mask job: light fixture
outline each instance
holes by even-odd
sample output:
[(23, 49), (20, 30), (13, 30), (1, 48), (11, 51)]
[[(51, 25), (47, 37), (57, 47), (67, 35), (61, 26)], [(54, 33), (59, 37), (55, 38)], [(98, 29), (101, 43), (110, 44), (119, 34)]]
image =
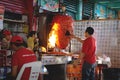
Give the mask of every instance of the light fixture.
[(110, 3), (110, 1), (100, 1), (99, 3), (103, 4), (106, 3)]
[(113, 8), (120, 8), (120, 6), (113, 6), (115, 7), (110, 7)]

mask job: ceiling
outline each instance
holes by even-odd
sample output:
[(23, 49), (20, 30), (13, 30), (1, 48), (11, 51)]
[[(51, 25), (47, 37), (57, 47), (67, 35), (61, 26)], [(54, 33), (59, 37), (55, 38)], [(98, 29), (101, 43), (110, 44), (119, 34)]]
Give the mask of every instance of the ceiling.
[(109, 8), (116, 10), (120, 10), (120, 0), (90, 0), (93, 1), (96, 3), (99, 3), (100, 4), (108, 7)]

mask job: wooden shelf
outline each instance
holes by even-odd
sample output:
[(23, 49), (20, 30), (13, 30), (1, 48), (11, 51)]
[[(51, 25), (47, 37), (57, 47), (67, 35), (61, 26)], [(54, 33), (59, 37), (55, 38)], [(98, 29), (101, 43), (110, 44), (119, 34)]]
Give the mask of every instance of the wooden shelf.
[(18, 23), (26, 23), (24, 21), (20, 20), (16, 20), (8, 19), (4, 19), (4, 21), (6, 21)]

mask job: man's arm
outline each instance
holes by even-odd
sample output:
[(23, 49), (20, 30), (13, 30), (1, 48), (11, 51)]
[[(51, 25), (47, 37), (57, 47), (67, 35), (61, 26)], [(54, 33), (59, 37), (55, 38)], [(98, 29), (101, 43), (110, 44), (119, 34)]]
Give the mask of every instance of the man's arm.
[(71, 35), (73, 39), (74, 37), (76, 39), (80, 42), (83, 43), (85, 41), (80, 38), (75, 36), (76, 35)]
[(16, 78), (17, 74), (18, 70), (17, 72), (18, 66), (13, 66), (12, 69), (12, 77)]
[(76, 37), (75, 37), (79, 42), (83, 43), (85, 41), (81, 39), (82, 38)]

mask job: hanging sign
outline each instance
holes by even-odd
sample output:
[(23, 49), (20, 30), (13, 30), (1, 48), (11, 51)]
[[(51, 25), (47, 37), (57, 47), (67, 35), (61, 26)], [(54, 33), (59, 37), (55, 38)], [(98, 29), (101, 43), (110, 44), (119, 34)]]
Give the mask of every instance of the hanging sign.
[(4, 14), (5, 9), (4, 6), (0, 6), (0, 30), (4, 29), (3, 28), (3, 24)]
[(59, 0), (38, 0), (38, 5), (42, 6), (39, 8), (46, 10), (54, 12), (58, 12), (59, 6)]
[(33, 7), (36, 6), (37, 2), (37, 0), (33, 0)]

